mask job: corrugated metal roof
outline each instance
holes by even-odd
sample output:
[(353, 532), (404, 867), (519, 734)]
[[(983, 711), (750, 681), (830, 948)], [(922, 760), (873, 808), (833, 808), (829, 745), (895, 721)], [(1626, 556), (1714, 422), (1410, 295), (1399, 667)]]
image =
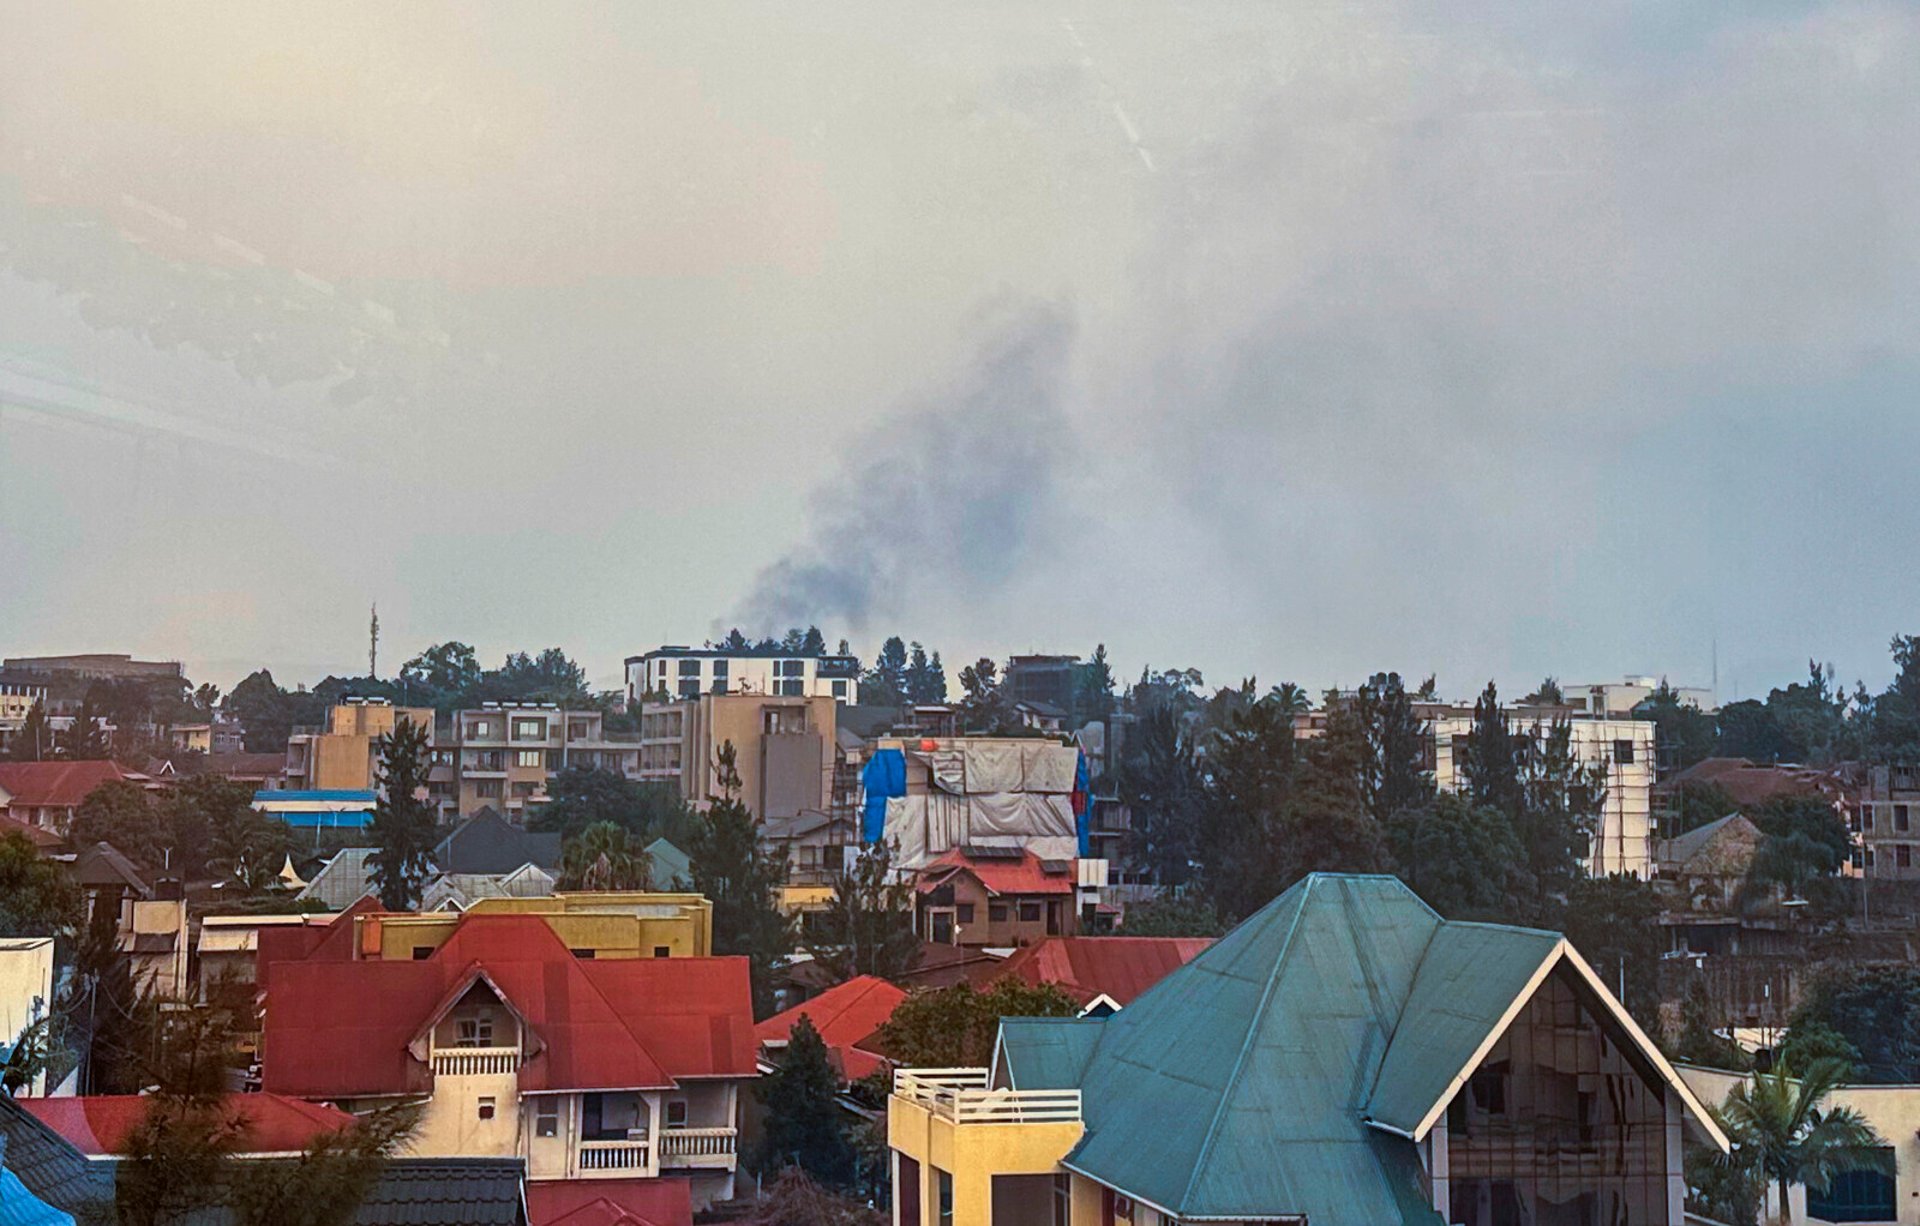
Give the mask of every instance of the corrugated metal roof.
[(1097, 1046), (1104, 1028), (1105, 1018), (1007, 1018), (1001, 1021), (1001, 1057), (1006, 1085), (1017, 1090), (1071, 1089), (1081, 1085), (1087, 1061)]
[(1213, 943), (1213, 938), (1090, 936), (1086, 937), (1049, 937), (1020, 949), (1009, 957), (994, 978), (1013, 977), (1035, 984), (1046, 982), (1061, 986), (1084, 1004), (1104, 995), (1123, 1008)]

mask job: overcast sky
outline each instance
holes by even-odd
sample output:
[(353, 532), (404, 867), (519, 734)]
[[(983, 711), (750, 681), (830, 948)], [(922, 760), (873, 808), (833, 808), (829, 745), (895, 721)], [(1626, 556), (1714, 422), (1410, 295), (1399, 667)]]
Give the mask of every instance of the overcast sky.
[(1717, 658), (1723, 698), (1794, 680), (1811, 654), (1878, 685), (1892, 633), (1919, 632), (1920, 8), (1896, 4), (1380, 3), (549, 4), (112, 5), (0, 2), (0, 650), (121, 650), (173, 658), (223, 687), (264, 663), (285, 683), (365, 669), (367, 605), (380, 603), (383, 672), (431, 640), (465, 639), (487, 658), (558, 643), (611, 685), (624, 655), (717, 632), (815, 622), (865, 653), (895, 630), (963, 659), (1107, 644), (1121, 667), (1197, 665), (1212, 682), (1350, 683), (1376, 667), (1439, 675), (1443, 692), (1648, 672), (1705, 685)]

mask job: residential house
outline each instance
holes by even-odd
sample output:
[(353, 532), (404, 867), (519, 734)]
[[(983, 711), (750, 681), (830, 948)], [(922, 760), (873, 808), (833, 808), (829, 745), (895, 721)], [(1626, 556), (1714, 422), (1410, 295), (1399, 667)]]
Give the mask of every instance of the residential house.
[(729, 794), (719, 775), (719, 754), (730, 743), (739, 782), (730, 792), (759, 820), (771, 820), (831, 809), (836, 761), (836, 704), (830, 696), (783, 696), (719, 693), (644, 708), (641, 715), (639, 779), (674, 786), (686, 802), (701, 810)]
[(905, 990), (877, 976), (861, 975), (832, 987), (810, 999), (760, 1022), (754, 1029), (764, 1072), (779, 1064), (794, 1027), (804, 1018), (815, 1028), (828, 1050), (829, 1058), (843, 1083), (851, 1083), (892, 1067), (882, 1053), (864, 1047), (907, 997)]
[(798, 656), (772, 649), (735, 651), (709, 647), (665, 646), (625, 660), (627, 700), (630, 705), (643, 704), (650, 696), (663, 695), (672, 700), (690, 700), (706, 694), (742, 694), (764, 696), (819, 697), (850, 703), (856, 700), (860, 670), (858, 658), (850, 655)]
[(597, 709), (571, 710), (552, 704), (487, 704), (455, 713), (453, 724), (457, 744), (453, 766), (457, 774), (457, 813), (470, 814), (487, 807), (503, 812), (511, 821), (524, 822), (527, 812), (548, 800), (547, 784), (553, 775), (570, 767), (598, 768), (626, 777), (636, 777), (641, 762), (638, 737), (604, 731), (604, 714)]
[[(1862, 770), (1855, 789), (1850, 825), (1862, 846), (1862, 869), (1868, 878), (1876, 880), (1920, 880), (1920, 766), (1905, 764), (1876, 764)], [(5, 786), (4, 776), (0, 776), (0, 788)]]
[(1046, 937), (1014, 952), (994, 971), (992, 979), (1017, 979), (1030, 984), (1052, 983), (1079, 1001), (1087, 1014), (1109, 1013), (1132, 1004), (1139, 996), (1212, 945), (1214, 938), (1196, 937), (1059, 936)]
[(1552, 932), (1443, 920), (1394, 877), (1316, 874), (1306, 878), (1127, 1007), (1105, 1018), (1003, 1020), (991, 1069), (897, 1071), (888, 1120), (896, 1221), (902, 1226), (1045, 1222), (1143, 1226), (1198, 1222), (1350, 1224), (1610, 1222), (1616, 1226), (1681, 1226), (1685, 1191), (1683, 1140), (1726, 1149), (1727, 1139), (1696, 1095), (1565, 939)]
[(0, 813), (22, 824), (64, 834), (79, 804), (96, 788), (109, 781), (128, 780), (130, 776), (111, 760), (0, 762)]
[[(54, 936), (50, 935), (0, 938), (0, 1048), (14, 1044), (32, 1027), (51, 1015), (54, 1005)], [(46, 1092), (46, 1077), (43, 1069), (29, 1084), (26, 1091), (37, 1094)]]
[(196, 952), (197, 999), (204, 1002), (217, 997), (224, 990), (236, 990), (250, 1001), (256, 980), (256, 967), (260, 930), (271, 927), (298, 927), (312, 923), (317, 917), (297, 914), (245, 914), (241, 915), (205, 915), (200, 918)]
[(1729, 915), (1736, 909), (1738, 896), (1765, 835), (1745, 816), (1737, 811), (1656, 844), (1657, 881), (1675, 911)]
[(1066, 710), (1051, 703), (1038, 700), (1023, 700), (1013, 704), (1012, 709), (1015, 721), (1023, 728), (1048, 734), (1062, 734), (1069, 716)]
[(932, 943), (991, 948), (1010, 948), (1030, 944), (1050, 936), (1072, 935), (1077, 931), (1076, 880), (1073, 860), (1044, 860), (1027, 848), (953, 848), (923, 869), (916, 882), (915, 931)]
[(449, 874), (504, 875), (530, 864), (553, 873), (561, 867), (562, 839), (558, 832), (534, 832), (508, 822), (497, 809), (487, 807), (458, 822), (435, 847), (431, 857), (441, 872)]
[[(401, 956), (276, 958), (265, 978), (262, 1081), (265, 1091), (355, 1108), (406, 1095), (426, 1102), (412, 1152), (445, 1157), (516, 1157), (525, 1161), (530, 1190), (547, 1181), (605, 1181), (600, 1195), (658, 1226), (689, 1226), (690, 1212), (665, 1221), (634, 1207), (639, 1201), (659, 1211), (658, 1180), (682, 1181), (690, 1210), (734, 1197), (740, 1100), (756, 1075), (747, 963), (745, 958), (584, 956), (563, 941), (550, 915), (472, 913), (455, 918), (445, 940)], [(384, 950), (372, 925), (435, 917), (362, 915), (357, 950)]]
[(1001, 692), (1017, 706), (1022, 703), (1040, 704), (1064, 714), (1075, 707), (1081, 663), (1078, 656), (1029, 654), (1010, 656), (1002, 675)]
[(790, 817), (764, 820), (759, 825), (761, 840), (772, 851), (785, 853), (788, 873), (778, 903), (785, 913), (799, 916), (803, 930), (831, 906), (835, 893), (834, 883), (849, 868), (860, 845), (858, 826), (851, 814), (813, 811)]
[[(354, 1125), (355, 1117), (335, 1108), (275, 1094), (233, 1093), (221, 1099), (221, 1112), (235, 1123), (233, 1156), (237, 1158), (276, 1158), (298, 1154), (324, 1138)], [(26, 1110), (92, 1160), (127, 1156), (133, 1136), (144, 1120), (154, 1099), (140, 1095), (100, 1095), (72, 1097), (30, 1098), (19, 1100)]]

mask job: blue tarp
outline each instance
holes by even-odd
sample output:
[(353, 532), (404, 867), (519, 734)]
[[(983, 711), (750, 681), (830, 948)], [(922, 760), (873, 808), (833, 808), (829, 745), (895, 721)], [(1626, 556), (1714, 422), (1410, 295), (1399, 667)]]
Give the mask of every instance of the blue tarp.
[(1082, 859), (1090, 856), (1090, 817), (1092, 806), (1092, 795), (1088, 760), (1085, 752), (1078, 754), (1074, 785), (1076, 830), (1078, 841), (1078, 854)]
[(75, 1219), (71, 1214), (55, 1208), (33, 1195), (11, 1171), (0, 1169), (0, 1226), (75, 1226)]
[(869, 843), (879, 842), (884, 833), (887, 799), (906, 796), (906, 773), (904, 755), (898, 749), (878, 749), (866, 764), (861, 776), (865, 797), (862, 825), (862, 841)]

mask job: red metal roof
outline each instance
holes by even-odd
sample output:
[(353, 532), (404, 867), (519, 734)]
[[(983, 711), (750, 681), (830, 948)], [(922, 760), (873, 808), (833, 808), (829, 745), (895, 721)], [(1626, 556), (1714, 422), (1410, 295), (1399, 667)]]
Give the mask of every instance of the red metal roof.
[(265, 990), (273, 963), (289, 961), (350, 961), (353, 953), (354, 917), (381, 910), (378, 900), (370, 896), (364, 896), (346, 910), (332, 917), (330, 922), (296, 925), (271, 925), (262, 928), (257, 935), (255, 983), (258, 989)]
[(522, 1092), (665, 1087), (684, 1077), (753, 1075), (755, 1068), (747, 963), (744, 957), (576, 960), (541, 917), (519, 915), (469, 915), (432, 957), (419, 961), (280, 961), (272, 970), (263, 1031), (263, 1084), (268, 1090), (307, 1097), (345, 1097), (426, 1091), (432, 1083), (428, 1068), (408, 1052), (408, 1044), (432, 1021), (459, 984), (480, 970), (533, 1031), (539, 1049), (519, 1069)]
[(1096, 936), (1092, 937), (1048, 937), (1018, 950), (1001, 964), (994, 978), (1015, 977), (1030, 983), (1054, 982), (1086, 1004), (1102, 994), (1123, 1007), (1211, 945), (1214, 938)]
[[(223, 1109), (238, 1117), (242, 1125), (239, 1153), (289, 1153), (304, 1150), (321, 1137), (354, 1124), (354, 1116), (334, 1109), (270, 1093), (230, 1094), (223, 1101)], [(152, 1100), (143, 1096), (19, 1098), (16, 1102), (88, 1156), (125, 1154), (129, 1137), (144, 1118)]]
[(13, 805), (31, 807), (74, 808), (101, 783), (126, 778), (125, 774), (113, 761), (74, 761), (0, 763), (0, 791), (8, 794)]
[(903, 989), (875, 976), (863, 975), (838, 985), (805, 1002), (759, 1023), (755, 1031), (759, 1043), (785, 1043), (799, 1020), (804, 1016), (819, 1032), (844, 1078), (851, 1082), (887, 1068), (885, 1059), (858, 1046), (888, 1020), (907, 994)]
[(525, 1187), (529, 1226), (692, 1226), (690, 1182), (682, 1177), (631, 1180), (530, 1181)]
[(917, 889), (924, 893), (936, 888), (958, 872), (970, 873), (993, 894), (1001, 895), (1072, 894), (1075, 888), (1073, 872), (1049, 873), (1044, 870), (1042, 859), (1030, 850), (1022, 848), (1020, 858), (970, 858), (959, 848), (954, 848), (929, 863), (921, 872)]
[(48, 828), (29, 824), (11, 817), (0, 811), (0, 838), (16, 834), (26, 838), (39, 851), (44, 852), (61, 847), (66, 842), (60, 835)]

